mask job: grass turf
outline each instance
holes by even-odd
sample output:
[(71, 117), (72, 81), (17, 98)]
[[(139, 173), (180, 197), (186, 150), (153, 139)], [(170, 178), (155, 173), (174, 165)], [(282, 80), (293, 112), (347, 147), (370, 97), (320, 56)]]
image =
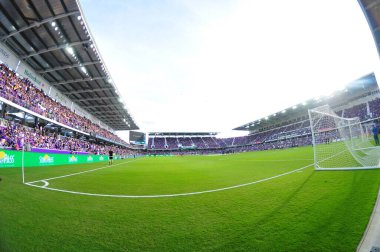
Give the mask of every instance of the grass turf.
[[(310, 168), (258, 184), (219, 192), (184, 197), (135, 199), (92, 197), (45, 190), (21, 185), (20, 169), (0, 169), (0, 176), (4, 179), (0, 183), (0, 251), (354, 251), (361, 238), (374, 205), (380, 182), (380, 170), (317, 172)], [(272, 176), (299, 168), (312, 163), (312, 148), (296, 148), (285, 150), (269, 151), (217, 156), (151, 157), (120, 165), (80, 175), (49, 181), (51, 187), (82, 192), (97, 193), (142, 195), (189, 192), (213, 189), (245, 183)], [(106, 164), (34, 168), (26, 169), (26, 177), (28, 181), (52, 177), (96, 168)]]

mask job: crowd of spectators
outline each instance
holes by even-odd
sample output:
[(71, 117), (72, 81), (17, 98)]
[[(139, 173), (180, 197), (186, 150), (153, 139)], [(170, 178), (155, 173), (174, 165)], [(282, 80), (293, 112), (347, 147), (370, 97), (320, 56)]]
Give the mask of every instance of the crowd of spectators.
[(197, 148), (201, 149), (205, 149), (206, 147), (205, 143), (202, 139), (201, 137), (191, 137), (192, 141)]
[(181, 148), (194, 146), (198, 149), (214, 149), (233, 148), (245, 146), (250, 146), (268, 143), (264, 148), (270, 148), (270, 146), (278, 146), (275, 148), (279, 148), (285, 145), (289, 146), (304, 145), (297, 140), (295, 142), (291, 139), (299, 139), (300, 137), (307, 136), (311, 137), (310, 123), (307, 119), (306, 120), (264, 131), (247, 136), (227, 138), (217, 138), (213, 136), (208, 137), (162, 137), (164, 136), (156, 137), (149, 137), (148, 149), (153, 150), (177, 150)]
[(136, 151), (112, 145), (96, 144), (98, 143), (87, 141), (89, 140), (62, 136), (56, 133), (47, 131), (48, 130), (41, 127), (33, 128), (28, 127), (18, 124), (13, 121), (7, 121), (3, 120), (0, 129), (0, 148), (9, 148), (19, 150), (25, 147), (25, 150), (32, 150), (33, 148), (37, 148), (53, 150), (65, 150), (71, 153), (106, 154), (111, 150), (117, 155), (123, 155), (123, 156), (136, 154)]
[(178, 150), (180, 149), (158, 150), (150, 149), (147, 154), (154, 155), (204, 155), (225, 154), (241, 152), (257, 151), (277, 149), (281, 149), (311, 145), (312, 141), (311, 137), (305, 136), (300, 137), (295, 137), (290, 139), (278, 140), (277, 141), (261, 143), (249, 145), (236, 146), (222, 147), (216, 148), (194, 149), (186, 149)]
[(370, 118), (370, 117), (367, 112), (367, 103), (361, 103), (363, 104), (359, 104), (345, 110), (344, 111), (344, 117), (346, 118), (350, 118), (359, 117), (361, 121), (363, 121)]
[(372, 118), (376, 118), (380, 117), (380, 98), (377, 98), (377, 99), (370, 101), (369, 102), (370, 116), (371, 114)]
[(0, 64), (0, 96), (19, 105), (43, 116), (73, 128), (89, 133), (94, 133), (104, 138), (120, 143), (126, 144), (127, 143), (109, 131), (92, 122), (87, 118), (79, 115), (54, 100), (39, 89), (34, 86), (29, 79), (20, 77), (6, 66), (4, 64)]

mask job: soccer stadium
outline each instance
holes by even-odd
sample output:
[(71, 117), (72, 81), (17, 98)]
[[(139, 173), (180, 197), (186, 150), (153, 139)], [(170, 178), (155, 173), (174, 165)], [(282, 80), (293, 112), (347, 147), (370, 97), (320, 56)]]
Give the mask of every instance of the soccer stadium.
[[(225, 73), (223, 59), (235, 59), (245, 44), (239, 32), (246, 32), (246, 26), (229, 28), (236, 20), (250, 26), (248, 17), (261, 15), (269, 20), (258, 24), (263, 32), (275, 33), (272, 37), (249, 40), (246, 44), (262, 43), (256, 54), (270, 44), (296, 44), (305, 58), (324, 53), (313, 44), (301, 49), (295, 38), (284, 38), (287, 21), (276, 15), (295, 9), (282, 1), (271, 1), (272, 11), (248, 7), (256, 1), (166, 1), (0, 0), (0, 251), (350, 251), (371, 252), (380, 251), (380, 146), (378, 137), (380, 124), (380, 90), (377, 82), (380, 50), (380, 0), (343, 1), (336, 5), (341, 13), (337, 13), (330, 2), (317, 10), (314, 2), (296, 1), (297, 13), (306, 19), (313, 13), (326, 18), (341, 19), (350, 8), (341, 4), (351, 2), (354, 11), (370, 34), (371, 54), (376, 61), (369, 72), (339, 71), (339, 65), (330, 71), (349, 81), (325, 95), (314, 95), (321, 82), (340, 82), (323, 74), (311, 76), (299, 68), (288, 74), (293, 80), (300, 79), (309, 95), (300, 94), (301, 100), (292, 97), (304, 89), (295, 90), (284, 72), (260, 69), (232, 78)], [(197, 62), (197, 67), (191, 68), (192, 51), (181, 51), (197, 28), (203, 31), (194, 45), (207, 47), (200, 55), (216, 50), (211, 57)], [(242, 82), (249, 76), (261, 75), (270, 82), (281, 82), (279, 86), (262, 84), (241, 90), (231, 80)], [(221, 33), (240, 42), (233, 53), (228, 51), (219, 37), (216, 44), (209, 37)], [(166, 84), (165, 59), (152, 48), (165, 52), (177, 71), (171, 77), (174, 84)], [(312, 34), (317, 26), (304, 29), (302, 20), (297, 17), (292, 24), (302, 30), (301, 35)], [(235, 61), (226, 68), (247, 69), (250, 61)], [(355, 33), (355, 27), (349, 25), (347, 17), (346, 26), (335, 32), (336, 40), (345, 31)], [(129, 54), (121, 61), (104, 54), (107, 50), (121, 55), (124, 49)], [(351, 52), (339, 44), (345, 54), (338, 56), (347, 62)], [(207, 83), (216, 82), (220, 86), (209, 93)], [(327, 45), (334, 44), (334, 36), (320, 40)], [(280, 55), (275, 55), (283, 67), (284, 62), (292, 68), (290, 58), (283, 62)], [(148, 73), (140, 69), (151, 69), (156, 61), (160, 69)], [(120, 41), (118, 35), (128, 33), (128, 42)], [(167, 110), (158, 106), (169, 101), (174, 101)], [(177, 33), (184, 37), (173, 42), (170, 36)], [(144, 86), (139, 80), (153, 82), (154, 86)], [(181, 29), (193, 21), (198, 24), (187, 29)], [(190, 10), (195, 13), (189, 20), (184, 19)], [(218, 67), (203, 69), (212, 61)], [(225, 127), (234, 134), (220, 134)], [(161, 50), (161, 45), (172, 47), (169, 51)], [(205, 29), (204, 20), (210, 23), (210, 29)], [(145, 44), (134, 38), (145, 38)], [(144, 31), (149, 26), (150, 38)], [(289, 48), (288, 55), (297, 54)], [(327, 26), (334, 26), (333, 21), (328, 21)], [(143, 62), (145, 56), (152, 65)], [(278, 90), (282, 98), (274, 97)], [(277, 101), (279, 105), (268, 112)], [(322, 18), (314, 21), (320, 25)]]

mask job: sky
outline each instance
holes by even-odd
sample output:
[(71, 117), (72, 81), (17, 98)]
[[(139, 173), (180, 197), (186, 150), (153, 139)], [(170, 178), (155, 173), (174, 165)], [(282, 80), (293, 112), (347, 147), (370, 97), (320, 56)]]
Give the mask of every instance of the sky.
[[(326, 95), (343, 88), (346, 84), (371, 72), (378, 72), (379, 60), (374, 41), (364, 15), (356, 0), (322, 0), (318, 1), (292, 0), (285, 1), (231, 0), (80, 0), (84, 16), (102, 57), (127, 107), (140, 129), (145, 132), (194, 132), (203, 131), (222, 132), (224, 136), (233, 135), (230, 129), (264, 117), (317, 96)], [(125, 132), (119, 136), (127, 136)]]

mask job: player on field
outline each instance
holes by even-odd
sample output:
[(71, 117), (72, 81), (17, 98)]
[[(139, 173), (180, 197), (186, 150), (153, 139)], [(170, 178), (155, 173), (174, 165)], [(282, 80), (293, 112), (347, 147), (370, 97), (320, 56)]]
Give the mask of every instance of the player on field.
[(112, 165), (113, 156), (113, 152), (111, 149), (109, 152), (109, 165)]

